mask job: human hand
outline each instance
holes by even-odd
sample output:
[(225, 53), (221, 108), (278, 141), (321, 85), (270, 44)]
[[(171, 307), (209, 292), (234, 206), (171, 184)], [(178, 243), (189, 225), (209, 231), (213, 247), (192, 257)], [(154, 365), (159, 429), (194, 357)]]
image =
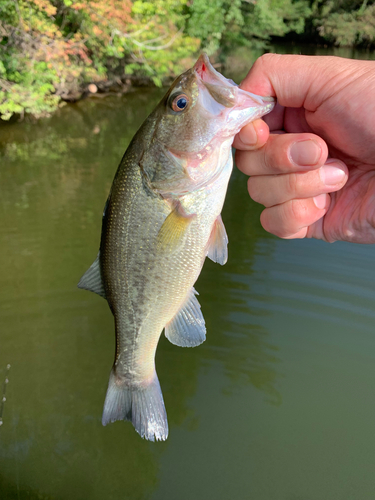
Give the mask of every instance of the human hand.
[(373, 98), (375, 87), (375, 62), (328, 57), (267, 54), (258, 59), (240, 87), (260, 95), (277, 96), (278, 103), (274, 110), (262, 120), (257, 120), (243, 128), (235, 138), (236, 162), (240, 170), (251, 176), (248, 182), (249, 193), (252, 198), (266, 207), (261, 216), (261, 223), (266, 230), (282, 238), (297, 238), (312, 237), (329, 241), (342, 240), (360, 243), (375, 243), (375, 103)]

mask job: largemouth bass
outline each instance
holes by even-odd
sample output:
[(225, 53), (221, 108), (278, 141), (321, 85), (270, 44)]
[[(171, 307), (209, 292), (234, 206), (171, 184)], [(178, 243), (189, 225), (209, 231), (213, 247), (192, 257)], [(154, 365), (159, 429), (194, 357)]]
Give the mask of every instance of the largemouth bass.
[(157, 344), (164, 328), (167, 339), (179, 346), (197, 346), (205, 340), (206, 332), (205, 324), (194, 286), (206, 257), (222, 265), (227, 261), (227, 235), (220, 216), (232, 167), (231, 146), (235, 135), (245, 124), (269, 112), (274, 107), (274, 99), (257, 96), (242, 90), (215, 70), (206, 55), (202, 54), (194, 66), (176, 79), (162, 100), (136, 133), (119, 166), (104, 210), (100, 251), (95, 261), (81, 279), (78, 286), (95, 292), (107, 299), (115, 320), (116, 342), (115, 361), (110, 375), (102, 419), (103, 425), (119, 420), (130, 420), (141, 437), (151, 440), (165, 440), (168, 435), (167, 417), (154, 361)]

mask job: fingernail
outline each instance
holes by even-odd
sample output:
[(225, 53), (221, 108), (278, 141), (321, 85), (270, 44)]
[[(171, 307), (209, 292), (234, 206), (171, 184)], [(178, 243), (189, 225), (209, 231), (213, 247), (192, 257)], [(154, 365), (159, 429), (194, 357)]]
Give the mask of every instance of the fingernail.
[(290, 156), (294, 163), (301, 166), (309, 166), (313, 165), (317, 163), (320, 157), (321, 153), (321, 149), (319, 145), (316, 141), (312, 140), (307, 140), (294, 143), (290, 149)]
[(328, 160), (325, 165), (324, 164), (320, 170), (321, 179), (323, 183), (329, 186), (335, 185), (342, 182), (346, 174), (343, 166), (341, 166), (341, 162), (334, 160)]
[(313, 200), (315, 204), (318, 209), (324, 209), (326, 205), (327, 195), (328, 194), (322, 194), (313, 198)]
[(244, 127), (239, 133), (240, 138), (243, 144), (245, 145), (252, 146), (256, 145), (257, 141), (258, 140), (256, 131), (252, 123), (250, 123)]

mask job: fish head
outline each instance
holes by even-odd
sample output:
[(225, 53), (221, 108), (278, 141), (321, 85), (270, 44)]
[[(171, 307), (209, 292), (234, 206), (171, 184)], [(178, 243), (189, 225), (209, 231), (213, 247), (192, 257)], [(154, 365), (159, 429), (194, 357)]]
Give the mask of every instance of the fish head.
[[(158, 106), (153, 117), (157, 125), (154, 138), (168, 152), (174, 163), (187, 172), (187, 178), (200, 185), (204, 180), (216, 175), (219, 169), (224, 167), (225, 161), (219, 160), (228, 157), (235, 134), (247, 123), (266, 114), (274, 108), (275, 100), (271, 97), (261, 97), (241, 89), (231, 80), (227, 79), (212, 67), (207, 55), (203, 53), (192, 68), (176, 78), (171, 87)], [(223, 143), (225, 147), (225, 155), (219, 153), (223, 151)]]
[(202, 53), (194, 66), (176, 79), (161, 103), (161, 110), (162, 115), (159, 128), (160, 138), (166, 147), (189, 153), (197, 151), (206, 146), (216, 137), (221, 141), (233, 136), (247, 123), (271, 111), (276, 101), (271, 97), (261, 97), (241, 89), (233, 81), (226, 78), (213, 68), (206, 53)]

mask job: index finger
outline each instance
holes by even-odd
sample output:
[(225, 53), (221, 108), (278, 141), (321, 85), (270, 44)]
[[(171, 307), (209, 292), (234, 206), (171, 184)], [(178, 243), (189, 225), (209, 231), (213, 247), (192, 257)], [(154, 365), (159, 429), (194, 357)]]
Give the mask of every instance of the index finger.
[(331, 74), (332, 68), (337, 62), (339, 58), (324, 56), (281, 55), (268, 53), (257, 59), (247, 75), (240, 85), (241, 88), (263, 96), (270, 96), (277, 97), (278, 102), (283, 106), (288, 107), (303, 107), (311, 111), (315, 111), (320, 102), (314, 102), (314, 97), (317, 93), (321, 100), (322, 94), (321, 82)]

